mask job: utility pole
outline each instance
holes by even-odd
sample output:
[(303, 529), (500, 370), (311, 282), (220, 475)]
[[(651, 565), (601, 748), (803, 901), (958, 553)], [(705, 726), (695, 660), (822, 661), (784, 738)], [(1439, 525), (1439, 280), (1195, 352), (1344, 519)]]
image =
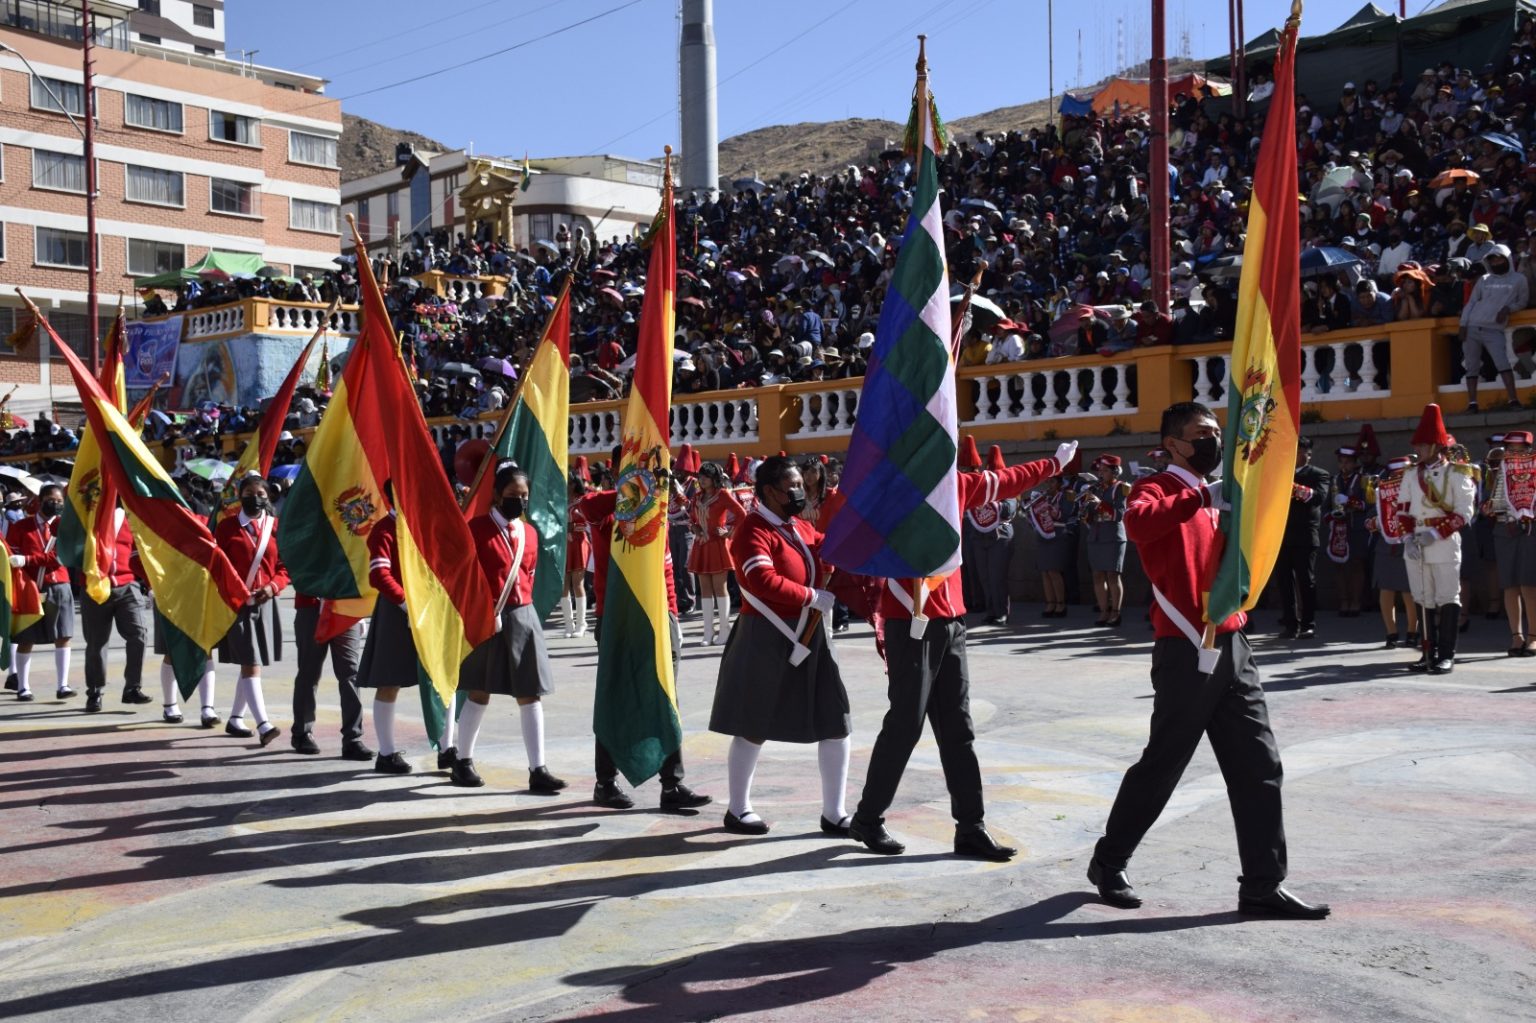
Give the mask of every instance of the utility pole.
[(99, 374), (101, 366), (101, 346), (98, 319), (97, 265), (99, 256), (96, 223), (97, 176), (94, 148), (94, 121), (93, 50), (94, 23), (89, 0), (82, 0), (82, 47), (84, 90), (84, 113), (83, 140), (86, 186), (87, 278), (87, 308), (91, 363), (93, 372)]
[(1169, 169), (1168, 146), (1169, 108), (1167, 66), (1165, 52), (1165, 0), (1151, 0), (1151, 54), (1149, 63), (1151, 116), (1151, 156), (1149, 170), (1151, 237), (1152, 300), (1161, 313), (1170, 313), (1170, 273), (1171, 243), (1169, 223)]

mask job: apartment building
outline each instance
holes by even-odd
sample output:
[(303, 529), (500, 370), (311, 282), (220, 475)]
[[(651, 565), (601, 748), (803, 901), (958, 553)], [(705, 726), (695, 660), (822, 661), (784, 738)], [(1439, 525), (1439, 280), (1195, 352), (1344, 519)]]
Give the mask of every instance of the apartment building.
[[(102, 323), (109, 322), (120, 292), (134, 303), (133, 278), (191, 265), (211, 250), (257, 254), (284, 273), (331, 266), (339, 250), (340, 183), (336, 149), (342, 128), (340, 102), (324, 95), (324, 80), (216, 56), (222, 49), (223, 3), (120, 3), (92, 0), (96, 29), (94, 55), (98, 299)], [(23, 285), (77, 351), (88, 348), (91, 329), (86, 322), (86, 175), (79, 124), (85, 116), (79, 0), (0, 0), (0, 335), (9, 333), (17, 305), (12, 288)], [(51, 385), (69, 391), (66, 374), (35, 341), (15, 353), (0, 349), (0, 383), (21, 383), (11, 407), (25, 410), (47, 404)], [(147, 18), (179, 19), (183, 13), (212, 55), (145, 41)], [(214, 27), (204, 30), (202, 9), (214, 10)]]

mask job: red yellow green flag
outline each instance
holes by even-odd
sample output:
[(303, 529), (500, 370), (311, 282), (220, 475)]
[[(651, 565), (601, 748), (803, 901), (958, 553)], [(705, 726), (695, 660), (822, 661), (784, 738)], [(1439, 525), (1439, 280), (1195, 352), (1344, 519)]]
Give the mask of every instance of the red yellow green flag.
[(599, 654), (594, 711), (594, 733), (632, 785), (656, 775), (664, 759), (680, 747), (681, 735), (673, 673), (665, 567), (668, 498), (669, 434), (676, 269), (675, 218), (669, 156), (664, 176), (660, 213), (648, 240), (651, 250), (631, 394), (624, 416), (622, 449), (616, 481), (616, 507)]
[(1274, 67), (1274, 91), (1255, 170), (1239, 289), (1237, 318), (1227, 384), (1229, 402), (1225, 440), (1225, 495), (1232, 508), (1221, 516), (1225, 541), (1220, 566), (1207, 596), (1206, 621), (1216, 624), (1255, 605), (1274, 567), (1289, 513), (1300, 424), (1300, 382), (1299, 239), (1294, 88), (1294, 61), (1301, 13), (1297, 4), (1281, 35)]
[[(101, 447), (93, 431), (88, 426), (82, 432), (72, 472), (65, 490), (65, 502), (60, 521), (57, 549), (59, 562), (82, 573), (86, 595), (97, 603), (104, 603), (110, 596), (111, 551), (115, 538), (116, 495), (109, 480), (103, 475)], [(126, 410), (126, 386), (123, 359), (125, 325), (123, 308), (120, 304), (105, 341), (99, 383), (119, 412)]]
[[(525, 370), (489, 458), (514, 460), (529, 474), (530, 494), (527, 517), (539, 535), (539, 551), (532, 603), (540, 619), (549, 614), (559, 600), (564, 584), (568, 510), (567, 474), (569, 419), (570, 342), (569, 279), (547, 320), (542, 337)], [(493, 472), (483, 472), (466, 506), (467, 517), (488, 513), (493, 503)]]
[(89, 426), (100, 442), (103, 475), (118, 494), (134, 533), (142, 565), (163, 618), (168, 654), (183, 696), (188, 698), (201, 680), (208, 652), (225, 636), (249, 595), (244, 582), (215, 542), (204, 520), (189, 508), (176, 485), (105, 390), (55, 332), (45, 317), (34, 311), (57, 351), (65, 358), (75, 382)]

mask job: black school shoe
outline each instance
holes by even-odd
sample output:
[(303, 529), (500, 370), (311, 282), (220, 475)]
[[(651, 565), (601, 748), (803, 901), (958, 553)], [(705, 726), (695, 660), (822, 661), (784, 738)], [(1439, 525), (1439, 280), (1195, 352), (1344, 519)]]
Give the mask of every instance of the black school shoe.
[(555, 794), (567, 787), (568, 782), (553, 775), (545, 766), (540, 766), (530, 771), (528, 787), (530, 791), (540, 794)]

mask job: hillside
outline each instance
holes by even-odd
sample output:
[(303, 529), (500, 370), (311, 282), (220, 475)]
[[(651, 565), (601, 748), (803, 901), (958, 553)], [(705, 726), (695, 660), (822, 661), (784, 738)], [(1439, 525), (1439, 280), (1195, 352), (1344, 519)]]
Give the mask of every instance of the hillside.
[(343, 183), (379, 173), (395, 167), (395, 147), (398, 142), (408, 142), (420, 149), (439, 151), (446, 151), (452, 147), (417, 133), (391, 128), (354, 115), (344, 113), (342, 132), (338, 149), (338, 158)]

